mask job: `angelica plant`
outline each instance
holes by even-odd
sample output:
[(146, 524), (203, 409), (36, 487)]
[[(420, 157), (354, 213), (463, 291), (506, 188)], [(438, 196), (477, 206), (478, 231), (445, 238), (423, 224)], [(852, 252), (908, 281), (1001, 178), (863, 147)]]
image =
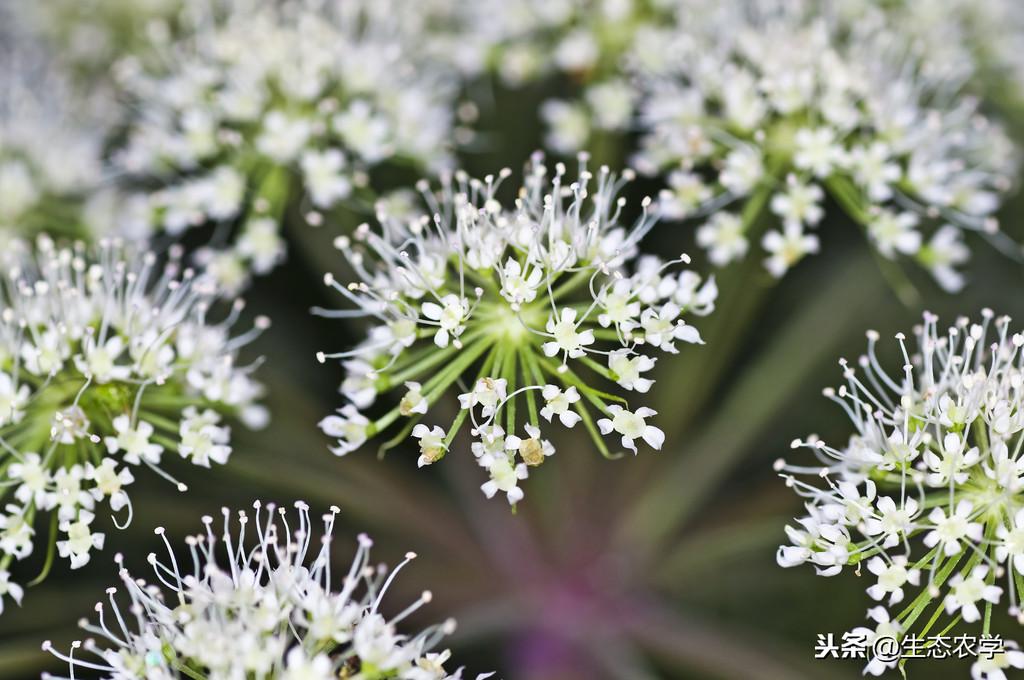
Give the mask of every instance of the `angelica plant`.
[(393, 2), (220, 0), (186, 3), (157, 54), (122, 60), (117, 72), (125, 93), (134, 99), (124, 145), (113, 154), (114, 166), (144, 186), (152, 186), (150, 218), (155, 228), (175, 237), (194, 227), (217, 225), (202, 261), (228, 291), (244, 288), (251, 274), (265, 274), (285, 257), (285, 244), (281, 231), (287, 210), (299, 213), (313, 226), (324, 222), (324, 213), (344, 203), (358, 207), (369, 192), (369, 172), (379, 168), (414, 167), (418, 173), (444, 165), (450, 140), (454, 90), (447, 76), (416, 50), (415, 34), (404, 22), (413, 15), (400, 11)]
[(968, 87), (976, 70), (969, 61), (939, 58), (879, 8), (856, 5), (861, 11), (830, 12), (811, 2), (781, 3), (752, 0), (725, 6), (695, 1), (682, 4), (678, 18), (681, 29), (670, 52), (673, 56), (664, 71), (644, 74), (639, 119), (643, 137), (635, 166), (645, 173), (666, 174), (669, 187), (661, 195), (668, 209), (681, 218), (706, 218), (696, 236), (715, 264), (722, 266), (746, 256), (753, 241), (760, 240), (767, 269), (776, 277), (821, 246), (816, 229), (824, 216), (826, 195), (862, 228), (878, 255), (888, 261), (907, 256), (929, 271), (945, 290), (961, 289), (964, 276), (956, 269), (970, 257), (962, 234), (977, 231), (1017, 256), (1020, 250), (1000, 234), (993, 214), (1016, 176), (1015, 150), (996, 123), (984, 115)]
[(410, 680), (460, 680), (462, 668), (450, 673), (444, 668), (452, 653), (434, 650), (443, 637), (455, 630), (453, 619), (410, 635), (398, 632), (397, 625), (432, 599), (429, 591), (396, 615), (388, 617), (380, 610), (388, 589), (398, 572), (416, 556), (411, 553), (393, 570), (370, 564), (371, 539), (360, 534), (354, 557), (346, 572), (332, 572), (336, 507), (322, 517), (323, 529), (317, 537), (306, 503), (296, 502), (298, 521), (290, 525), (286, 509), (255, 502), (252, 517), (240, 510), (233, 528), (229, 509), (224, 509), (220, 528), (210, 516), (203, 517), (204, 532), (185, 540), (190, 559), (182, 565), (162, 527), (155, 530), (166, 544), (167, 556), (148, 555), (157, 583), (150, 584), (129, 574), (121, 555), (115, 557), (125, 596), (120, 601), (116, 587), (108, 589), (108, 602), (97, 603), (98, 623), (82, 622), (83, 629), (94, 637), (73, 643), (67, 655), (46, 641), (42, 648), (68, 664), (70, 677), (92, 670), (117, 679), (259, 677), (292, 680), (382, 680), (389, 677)]
[[(779, 459), (775, 468), (805, 503), (808, 514), (786, 528), (790, 543), (779, 548), (778, 563), (785, 568), (810, 563), (820, 575), (833, 576), (849, 566), (868, 581), (869, 635), (925, 637), (970, 627), (986, 635), (993, 634), (992, 611), (1002, 606), (1024, 623), (1020, 600), (1024, 584), (1024, 370), (1024, 335), (1011, 332), (1009, 317), (997, 318), (987, 309), (978, 324), (961, 318), (943, 334), (934, 315), (926, 314), (917, 334), (916, 350), (899, 334), (903, 369), (888, 373), (876, 353), (877, 333), (868, 333), (868, 352), (854, 365), (842, 360), (845, 385), (824, 395), (842, 406), (856, 430), (843, 446), (832, 446), (814, 437), (792, 443), (810, 452), (793, 463)], [(978, 677), (998, 678), (1001, 669), (1024, 667), (1024, 654), (1013, 647), (995, 659), (978, 661)], [(895, 666), (897, 658), (873, 658), (865, 670), (876, 676)]]
[[(429, 213), (403, 220), (381, 211), (378, 228), (362, 225), (351, 239), (342, 236), (336, 243), (358, 278), (347, 286), (328, 274), (326, 280), (353, 308), (319, 312), (336, 317), (365, 317), (373, 323), (364, 342), (352, 349), (318, 356), (342, 362), (346, 376), (340, 388), (349, 403), (320, 423), (325, 433), (338, 439), (333, 453), (342, 456), (389, 429), (398, 430), (385, 448), (412, 436), (420, 445), (419, 466), (435, 463), (446, 455), (460, 430), (468, 424), (474, 458), (490, 477), (482, 489), (489, 498), (501, 491), (513, 505), (524, 496), (519, 484), (555, 450), (543, 433), (555, 420), (570, 428), (582, 423), (603, 455), (612, 455), (604, 434), (635, 454), (639, 440), (659, 450), (664, 433), (652, 424), (653, 410), (606, 391), (615, 386), (642, 397), (654, 384), (648, 373), (661, 353), (676, 354), (679, 345), (702, 343), (698, 330), (684, 318), (711, 313), (717, 294), (715, 283), (679, 266), (689, 261), (685, 256), (667, 262), (640, 252), (640, 242), (656, 221), (646, 198), (633, 225), (625, 223), (626, 199), (617, 195), (632, 174), (619, 178), (603, 167), (592, 175), (581, 156), (578, 179), (570, 181), (560, 163), (551, 175), (539, 155), (531, 161), (513, 204), (504, 203), (498, 194), (509, 170), (477, 181), (459, 173), (443, 182), (437, 195), (421, 184)], [(459, 413), (447, 427), (420, 422), (444, 396), (458, 392)], [(372, 419), (366, 414), (380, 394), (393, 394), (391, 409)]]
[(209, 282), (182, 268), (173, 256), (161, 267), (155, 255), (108, 240), (95, 247), (60, 247), (43, 236), (33, 249), (18, 241), (0, 256), (0, 581), (0, 593), (21, 600), (22, 587), (10, 580), (10, 566), (41, 548), (46, 555), (44, 576), (56, 555), (69, 561), (72, 569), (83, 566), (106, 541), (93, 519), (108, 506), (119, 528), (132, 520), (132, 505), (128, 488), (144, 468), (187, 490), (165, 468), (168, 455), (203, 468), (225, 463), (231, 453), (230, 421), (235, 420), (260, 428), (268, 417), (257, 401), (263, 389), (250, 375), (256, 366), (239, 363), (238, 351), (269, 323), (261, 316), (251, 331), (231, 335), (242, 306), (239, 302), (219, 321), (208, 316), (215, 294)]
[(25, 36), (16, 34), (21, 28), (12, 8), (0, 7), (0, 23), (9, 24), (0, 29), (0, 56), (5, 64), (0, 76), (0, 245), (5, 246), (13, 238), (31, 236), (44, 231), (52, 233), (57, 226), (66, 236), (94, 240), (108, 234), (138, 240), (148, 235), (146, 222), (139, 219), (140, 200), (127, 192), (117, 191), (104, 180), (103, 147), (109, 127), (103, 122), (113, 116), (101, 96), (88, 96), (77, 91), (68, 76), (42, 46)]

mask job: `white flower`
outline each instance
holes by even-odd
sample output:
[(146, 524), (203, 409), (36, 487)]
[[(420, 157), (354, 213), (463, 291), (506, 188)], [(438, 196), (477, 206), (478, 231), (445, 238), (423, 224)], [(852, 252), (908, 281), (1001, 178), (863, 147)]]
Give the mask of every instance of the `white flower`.
[(625, 389), (644, 393), (648, 391), (653, 384), (652, 380), (641, 376), (641, 374), (653, 368), (656, 360), (644, 355), (630, 355), (629, 350), (621, 349), (609, 354), (609, 369), (616, 378), (616, 382)]
[(732, 261), (740, 259), (747, 253), (749, 243), (744, 234), (744, 225), (738, 216), (727, 212), (719, 212), (712, 216), (706, 223), (699, 227), (696, 234), (697, 244), (708, 251), (709, 261), (718, 266), (723, 266)]
[(325, 434), (338, 440), (338, 445), (330, 450), (336, 455), (342, 456), (360, 447), (367, 439), (369, 420), (359, 413), (353, 405), (347, 405), (338, 410), (339, 415), (328, 416), (321, 420), (318, 425)]
[(261, 133), (255, 140), (256, 149), (279, 163), (285, 163), (296, 158), (306, 143), (312, 131), (310, 122), (303, 118), (293, 118), (280, 111), (272, 111), (266, 114)]
[(868, 225), (868, 233), (882, 255), (888, 258), (894, 258), (897, 252), (903, 254), (916, 254), (921, 247), (921, 234), (915, 229), (919, 221), (917, 217), (912, 213), (907, 212), (897, 213), (886, 210), (882, 210), (872, 218)]
[(230, 428), (220, 426), (220, 415), (211, 409), (199, 413), (194, 407), (190, 407), (183, 412), (184, 417), (179, 428), (180, 437), (179, 452), (182, 457), (189, 459), (195, 466), (210, 467), (211, 461), (218, 464), (226, 464), (232, 450), (228, 443), (230, 439)]
[(154, 464), (159, 464), (163, 448), (162, 446), (149, 441), (154, 432), (153, 426), (144, 421), (140, 421), (133, 426), (128, 415), (122, 415), (115, 418), (112, 424), (117, 436), (108, 436), (103, 440), (110, 453), (124, 452), (124, 461), (137, 465), (143, 461)]
[(274, 220), (267, 218), (256, 218), (247, 222), (238, 239), (236, 249), (237, 253), (244, 259), (252, 263), (252, 270), (257, 274), (266, 274), (285, 259), (286, 245), (280, 234), (279, 227)]
[(568, 154), (584, 148), (591, 133), (590, 122), (587, 111), (580, 105), (559, 100), (548, 100), (543, 103), (540, 109), (540, 115), (549, 130), (545, 138), (545, 145), (557, 153)]
[(414, 414), (425, 414), (429, 406), (429, 403), (422, 393), (422, 385), (414, 381), (410, 381), (405, 383), (407, 391), (400, 404), (400, 411), (402, 415), (407, 416)]
[(438, 461), (445, 455), (447, 448), (445, 442), (446, 432), (438, 426), (430, 428), (423, 424), (417, 424), (412, 431), (412, 436), (419, 440), (420, 454), (417, 464), (420, 468)]
[(966, 578), (963, 573), (956, 574), (950, 581), (950, 593), (944, 601), (946, 614), (952, 614), (959, 610), (964, 621), (969, 622), (977, 621), (982, 617), (976, 603), (982, 600), (995, 604), (999, 602), (1003, 591), (1000, 587), (992, 585), (986, 585), (986, 578), (990, 569), (985, 565), (977, 565)]
[(853, 171), (853, 176), (856, 182), (867, 190), (870, 199), (877, 202), (888, 200), (893, 194), (892, 185), (898, 182), (902, 174), (900, 166), (892, 160), (892, 154), (888, 145), (882, 141), (874, 141), (868, 146), (857, 146), (850, 151), (847, 160), (849, 165)]
[(124, 339), (120, 336), (111, 337), (101, 344), (96, 342), (91, 336), (86, 339), (83, 354), (75, 357), (76, 366), (80, 372), (101, 384), (114, 380), (121, 381), (126, 379), (130, 374), (130, 367), (116, 364), (126, 347)]
[(540, 415), (550, 422), (552, 417), (556, 415), (565, 427), (571, 428), (581, 420), (581, 416), (571, 408), (572, 404), (579, 402), (581, 398), (575, 386), (571, 386), (563, 391), (557, 385), (544, 385), (542, 396), (546, 403), (540, 410)]
[(772, 211), (782, 219), (785, 225), (801, 225), (816, 226), (825, 214), (821, 204), (825, 194), (819, 185), (802, 183), (795, 175), (788, 175), (785, 193), (777, 193), (772, 197), (770, 205)]
[(958, 554), (963, 548), (960, 542), (968, 539), (975, 542), (981, 541), (983, 528), (980, 523), (968, 521), (973, 507), (970, 501), (964, 500), (958, 503), (954, 512), (947, 517), (942, 508), (934, 508), (928, 516), (928, 520), (935, 527), (924, 537), (924, 544), (930, 548), (941, 544), (942, 550), (947, 556)]
[(10, 376), (0, 370), (0, 427), (12, 423), (18, 422), (23, 415), (21, 410), (29, 398), (29, 386), (25, 385), (18, 386)]
[(809, 171), (818, 178), (825, 178), (830, 175), (834, 167), (840, 164), (843, 159), (843, 148), (837, 143), (835, 131), (829, 127), (821, 127), (816, 129), (809, 129), (805, 128), (797, 131), (795, 138), (796, 149), (793, 160), (795, 167)]
[(787, 223), (782, 233), (774, 230), (768, 231), (762, 239), (762, 247), (770, 256), (765, 261), (765, 267), (775, 278), (781, 278), (793, 266), (807, 255), (817, 253), (820, 245), (818, 236), (805, 233), (802, 226), (798, 223)]
[(89, 562), (91, 549), (102, 550), (105, 538), (104, 534), (92, 532), (89, 526), (95, 517), (89, 512), (83, 509), (75, 522), (65, 521), (60, 524), (60, 530), (68, 536), (66, 540), (57, 541), (56, 545), (59, 555), (69, 559), (72, 569), (80, 568)]
[(3, 598), (8, 595), (16, 604), (20, 606), (23, 595), (23, 590), (21, 586), (9, 580), (10, 574), (4, 570), (0, 570), (0, 614), (3, 614)]
[(569, 308), (563, 308), (556, 318), (553, 313), (549, 318), (545, 327), (553, 340), (543, 344), (544, 355), (552, 357), (560, 353), (569, 358), (578, 358), (584, 356), (585, 352), (584, 347), (595, 343), (595, 338), (592, 330), (588, 329), (581, 332), (577, 330), (580, 324), (576, 319), (576, 310)]
[(504, 456), (497, 456), (492, 458), (486, 468), (491, 479), (480, 487), (487, 498), (491, 498), (499, 491), (504, 492), (510, 505), (516, 505), (525, 495), (518, 485), (519, 481), (528, 478), (528, 469), (525, 463), (517, 463)]
[(434, 336), (434, 343), (441, 348), (447, 347), (452, 336), (457, 340), (465, 329), (464, 323), (468, 310), (468, 301), (453, 294), (449, 294), (440, 299), (440, 304), (429, 302), (423, 303), (421, 310), (425, 318), (437, 323), (438, 329)]
[(999, 540), (995, 551), (996, 559), (1001, 563), (1005, 562), (1008, 558), (1012, 558), (1012, 567), (1019, 573), (1024, 575), (1024, 508), (1020, 508), (1013, 516), (1010, 527), (1001, 525), (997, 529), (997, 536)]
[(664, 442), (664, 432), (658, 428), (647, 424), (645, 419), (656, 414), (651, 408), (643, 407), (633, 412), (628, 411), (620, 406), (612, 404), (607, 409), (611, 419), (605, 418), (598, 420), (597, 424), (603, 435), (614, 431), (622, 436), (622, 445), (636, 453), (637, 449), (634, 440), (642, 439), (654, 449), (659, 450)]
[(867, 567), (870, 572), (878, 577), (878, 582), (867, 589), (868, 595), (876, 600), (881, 600), (889, 594), (889, 606), (894, 605), (904, 600), (904, 592), (903, 587), (908, 584), (918, 586), (920, 582), (920, 569), (907, 569), (907, 559), (903, 556), (897, 556), (889, 565), (881, 557), (873, 557), (867, 562)]
[(1024, 669), (1024, 654), (1015, 643), (1004, 641), (1004, 652), (994, 654), (989, 657), (985, 654), (981, 654), (971, 667), (971, 680), (1008, 680), (1009, 676), (1004, 671), (1009, 668)]
[(500, 403), (506, 399), (507, 393), (507, 383), (506, 379), (481, 378), (474, 385), (470, 392), (459, 395), (459, 401), (462, 409), (471, 409), (481, 405), (481, 414), (485, 419), (493, 414)]
[(308, 151), (303, 154), (301, 164), (306, 184), (314, 204), (322, 208), (329, 208), (337, 202), (348, 197), (352, 190), (352, 182), (341, 171), (345, 166), (346, 162), (343, 152), (338, 149), (329, 149), (323, 152)]
[(760, 154), (755, 148), (748, 146), (742, 146), (730, 152), (725, 158), (724, 167), (719, 177), (720, 184), (735, 195), (743, 195), (749, 193), (764, 176), (763, 160)]

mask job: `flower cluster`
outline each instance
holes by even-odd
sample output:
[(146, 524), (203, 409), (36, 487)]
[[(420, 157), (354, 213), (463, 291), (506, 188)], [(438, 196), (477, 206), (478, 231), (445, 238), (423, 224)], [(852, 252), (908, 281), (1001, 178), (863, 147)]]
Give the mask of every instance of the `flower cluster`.
[[(529, 167), (512, 209), (497, 197), (508, 171), (476, 181), (460, 173), (445, 181), (439, 195), (429, 193), (425, 182), (420, 187), (433, 214), (401, 220), (381, 211), (379, 231), (364, 225), (337, 243), (360, 280), (344, 287), (329, 274), (325, 280), (357, 308), (320, 313), (342, 317), (365, 316), (375, 321), (365, 341), (353, 350), (318, 356), (341, 360), (347, 373), (340, 389), (350, 403), (321, 422), (322, 430), (339, 440), (333, 452), (345, 455), (398, 421), (399, 433), (386, 447), (411, 435), (419, 440), (421, 467), (442, 459), (462, 426), (469, 421), (473, 455), (491, 478), (482, 487), (488, 497), (502, 491), (513, 504), (524, 496), (518, 484), (555, 449), (540, 431), (554, 419), (571, 428), (581, 422), (603, 454), (611, 455), (601, 435), (614, 433), (624, 448), (637, 452), (637, 439), (659, 449), (664, 435), (648, 421), (656, 413), (648, 407), (630, 409), (627, 401), (594, 385), (595, 378), (642, 395), (654, 384), (646, 373), (655, 365), (654, 351), (677, 353), (677, 343), (701, 343), (700, 334), (683, 317), (711, 313), (718, 292), (713, 279), (704, 282), (693, 270), (673, 271), (686, 257), (669, 262), (640, 253), (638, 244), (655, 222), (644, 198), (642, 214), (630, 228), (622, 225), (626, 199), (617, 195), (630, 176), (618, 179), (603, 166), (593, 177), (583, 156), (578, 179), (570, 184), (560, 163), (552, 176), (537, 156)], [(418, 422), (452, 388), (458, 386), (460, 411), (448, 429)], [(398, 404), (372, 421), (363, 413), (384, 392), (397, 392)]]
[[(746, 255), (758, 224), (769, 210), (781, 225), (762, 235), (768, 270), (777, 277), (821, 244), (813, 229), (821, 221), (826, 192), (865, 231), (877, 253), (888, 260), (907, 255), (928, 269), (946, 290), (960, 289), (964, 279), (956, 270), (970, 255), (961, 238), (964, 230), (994, 234), (998, 227), (992, 215), (1016, 172), (1013, 150), (999, 128), (979, 112), (977, 101), (963, 93), (972, 71), (951, 60), (942, 61), (890, 27), (885, 13), (866, 8), (847, 21), (818, 13), (812, 3), (752, 2), (682, 13), (680, 21), (690, 27), (667, 73), (653, 77), (640, 114), (645, 136), (636, 164), (646, 172), (670, 171), (664, 199), (681, 218), (716, 212), (698, 231), (698, 240), (719, 266)], [(728, 204), (741, 206), (740, 211), (726, 211)]]
[[(346, 574), (332, 573), (333, 530), (338, 508), (323, 516), (324, 531), (317, 541), (307, 505), (297, 501), (298, 525), (290, 528), (285, 509), (257, 503), (252, 517), (243, 511), (238, 512), (236, 533), (233, 537), (230, 511), (223, 509), (223, 533), (217, 536), (213, 518), (204, 516), (205, 532), (186, 539), (192, 570), (182, 570), (164, 530), (157, 529), (169, 553), (164, 562), (151, 553), (149, 561), (162, 588), (131, 577), (118, 555), (119, 572), (130, 606), (119, 605), (116, 588), (108, 589), (109, 603), (97, 604), (98, 622), (81, 624), (95, 638), (75, 643), (67, 656), (46, 642), (43, 648), (69, 664), (72, 679), (76, 668), (97, 670), (116, 680), (151, 678), (280, 678), (286, 680), (385, 680), (459, 680), (463, 670), (449, 674), (444, 667), (450, 657), (450, 651), (432, 651), (440, 640), (455, 629), (452, 620), (410, 636), (398, 632), (395, 626), (432, 599), (428, 591), (403, 611), (389, 619), (379, 610), (385, 595), (397, 572), (416, 555), (410, 553), (395, 570), (369, 564), (372, 540), (360, 534), (355, 556)], [(90, 660), (74, 657), (76, 649), (89, 654)]]
[[(25, 558), (44, 541), (76, 569), (89, 561), (91, 550), (103, 548), (104, 535), (91, 526), (103, 503), (130, 521), (133, 508), (126, 489), (139, 469), (147, 468), (185, 489), (160, 466), (168, 450), (198, 467), (225, 463), (231, 452), (228, 418), (237, 418), (252, 428), (266, 422), (266, 411), (255, 403), (263, 388), (249, 376), (255, 366), (238, 365), (238, 350), (268, 325), (263, 317), (250, 332), (230, 337), (242, 305), (236, 305), (225, 319), (215, 323), (206, 317), (213, 293), (208, 283), (181, 269), (173, 257), (161, 271), (155, 256), (105, 241), (95, 249), (61, 248), (41, 237), (34, 256), (24, 243), (5, 252), (0, 264), (0, 528), (0, 592), (20, 600), (21, 588), (8, 582), (11, 562)], [(37, 526), (48, 515), (49, 536), (36, 537)]]
[[(949, 631), (960, 622), (980, 624), (987, 635), (993, 608), (1007, 602), (1010, 613), (1024, 621), (1020, 601), (1024, 577), (1024, 369), (1024, 335), (1010, 333), (1008, 318), (995, 319), (987, 309), (977, 325), (962, 318), (943, 335), (934, 316), (927, 313), (918, 332), (918, 351), (912, 355), (902, 334), (898, 335), (904, 369), (896, 375), (887, 374), (876, 354), (877, 333), (869, 333), (868, 353), (854, 366), (841, 361), (847, 385), (824, 394), (842, 406), (857, 430), (844, 447), (835, 448), (816, 438), (793, 443), (812, 451), (816, 460), (798, 465), (779, 460), (775, 468), (806, 503), (807, 515), (785, 529), (792, 544), (779, 547), (778, 563), (788, 567), (810, 562), (821, 575), (831, 576), (852, 565), (869, 579), (868, 597), (878, 604), (869, 611), (875, 635), (919, 635)], [(986, 671), (990, 679), (998, 668), (1020, 667), (1021, 654), (1008, 654)], [(877, 676), (896, 662), (875, 657), (866, 670)]]
[(636, 27), (631, 45), (606, 79), (589, 87), (580, 102), (550, 101), (541, 113), (551, 127), (550, 142), (555, 149), (570, 150), (586, 145), (594, 130), (640, 130), (642, 144), (633, 164), (642, 173), (665, 176), (668, 187), (659, 196), (668, 217), (703, 220), (696, 239), (719, 267), (747, 256), (752, 240), (760, 239), (766, 269), (778, 278), (806, 255), (818, 252), (821, 243), (815, 229), (824, 217), (826, 194), (862, 227), (881, 258), (911, 257), (932, 273), (943, 288), (957, 291), (964, 283), (958, 268), (970, 257), (962, 233), (977, 231), (1000, 247), (1020, 254), (999, 232), (993, 213), (1016, 177), (1016, 153), (998, 125), (984, 116), (968, 92), (979, 67), (956, 21), (921, 10), (922, 20), (898, 3), (886, 11), (873, 3), (852, 2), (825, 12), (819, 2), (758, 0), (730, 3), (691, 0), (679, 4), (667, 25)]
[(292, 0), (280, 3), (251, 0), (220, 0), (208, 3), (188, 3), (177, 20), (177, 30), (159, 52), (149, 58), (128, 58), (118, 65), (119, 79), (125, 91), (137, 99), (124, 146), (113, 155), (116, 166), (137, 180), (160, 183), (150, 202), (152, 226), (175, 237), (195, 225), (218, 224), (204, 262), (226, 290), (241, 290), (251, 273), (265, 273), (284, 257), (285, 247), (280, 230), (287, 209), (297, 210), (314, 226), (325, 220), (322, 213), (368, 189), (369, 171), (386, 163), (410, 164), (419, 170), (444, 165), (450, 137), (454, 90), (442, 71), (415, 53), (416, 37), (403, 23), (404, 14), (395, 2)]
[[(56, 230), (71, 237), (93, 239), (104, 233), (133, 238), (145, 236), (145, 224), (134, 218), (131, 210), (138, 202), (103, 185), (102, 152), (106, 127), (101, 122), (111, 115), (95, 97), (86, 97), (76, 92), (64, 74), (43, 51), (41, 46), (22, 36), (10, 36), (0, 30), (0, 57), (6, 65), (0, 75), (0, 247), (11, 238)], [(14, 22), (16, 18), (0, 7), (0, 22)], [(10, 26), (12, 32), (20, 27)]]

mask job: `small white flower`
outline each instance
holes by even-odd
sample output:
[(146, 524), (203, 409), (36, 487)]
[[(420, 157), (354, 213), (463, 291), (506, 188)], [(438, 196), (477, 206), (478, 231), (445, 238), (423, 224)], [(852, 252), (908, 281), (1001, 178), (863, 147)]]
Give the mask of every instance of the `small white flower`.
[(933, 509), (927, 518), (935, 528), (925, 535), (924, 542), (927, 547), (931, 548), (941, 544), (943, 553), (948, 556), (956, 555), (964, 549), (960, 541), (968, 540), (979, 543), (982, 539), (982, 524), (968, 520), (973, 507), (970, 501), (962, 500), (957, 505), (954, 512), (947, 517), (943, 509), (938, 507)]
[(655, 382), (651, 379), (642, 377), (641, 374), (653, 368), (655, 364), (655, 359), (641, 354), (632, 355), (628, 349), (620, 349), (610, 354), (608, 359), (609, 369), (616, 379), (617, 383), (625, 389), (632, 390), (645, 394)]
[(735, 195), (744, 195), (750, 192), (764, 176), (764, 168), (762, 156), (756, 148), (749, 146), (741, 146), (728, 154), (725, 158), (724, 167), (719, 176), (719, 180), (724, 187)]
[(255, 145), (260, 152), (279, 163), (289, 162), (298, 156), (312, 133), (310, 121), (304, 118), (291, 117), (281, 111), (270, 111), (264, 118), (261, 134), (256, 138)]
[(919, 220), (913, 213), (907, 212), (896, 213), (888, 210), (881, 210), (873, 217), (868, 225), (868, 231), (869, 235), (882, 255), (891, 259), (898, 253), (912, 255), (920, 250), (922, 241), (920, 232), (916, 230)]
[(581, 398), (575, 386), (571, 386), (563, 391), (557, 385), (544, 385), (542, 396), (546, 403), (540, 410), (540, 415), (549, 421), (556, 415), (565, 427), (571, 428), (581, 420), (581, 416), (571, 408), (572, 404), (579, 402)]
[(784, 225), (801, 225), (816, 226), (825, 214), (821, 204), (825, 194), (819, 185), (813, 184), (806, 184), (797, 179), (795, 175), (788, 175), (786, 183), (786, 189), (784, 193), (778, 193), (773, 196), (770, 204), (771, 210), (783, 220)]
[(824, 178), (831, 174), (832, 170), (843, 161), (844, 155), (842, 147), (836, 139), (835, 131), (828, 126), (815, 129), (804, 128), (796, 132), (795, 139), (796, 149), (793, 160), (795, 167), (809, 171), (819, 178)]
[(267, 274), (284, 259), (286, 252), (286, 244), (280, 233), (279, 225), (273, 220), (269, 218), (255, 218), (247, 222), (238, 239), (236, 246), (236, 252), (246, 260), (252, 263), (252, 270), (257, 274)]
[(454, 294), (449, 294), (440, 299), (440, 304), (429, 302), (423, 303), (421, 310), (425, 318), (438, 323), (439, 328), (434, 336), (434, 341), (437, 346), (443, 348), (448, 346), (451, 337), (458, 338), (465, 329), (464, 325), (469, 311), (468, 301)]
[(304, 175), (305, 184), (315, 205), (321, 208), (329, 208), (339, 201), (345, 199), (351, 194), (352, 186), (350, 179), (342, 172), (346, 164), (346, 159), (342, 151), (338, 149), (329, 149), (322, 152), (308, 151), (303, 154), (301, 161), (301, 165)]
[(645, 419), (657, 414), (653, 409), (643, 407), (631, 412), (617, 405), (610, 405), (607, 410), (611, 418), (598, 419), (597, 424), (602, 434), (607, 434), (613, 431), (621, 435), (622, 445), (636, 454), (637, 450), (634, 440), (641, 439), (654, 449), (660, 450), (665, 438), (664, 432), (658, 428), (647, 424)]
[(557, 317), (553, 313), (549, 318), (546, 325), (546, 330), (554, 340), (543, 344), (543, 353), (549, 357), (562, 353), (569, 358), (578, 358), (585, 355), (584, 347), (595, 343), (595, 337), (592, 330), (588, 329), (578, 332), (577, 311), (570, 308), (563, 308)]
[(528, 469), (525, 463), (516, 463), (505, 456), (496, 456), (491, 459), (490, 463), (486, 466), (491, 479), (480, 487), (487, 498), (491, 498), (499, 491), (504, 492), (510, 505), (514, 505), (523, 499), (524, 494), (517, 484), (528, 477)]
[(971, 665), (971, 680), (1008, 680), (1009, 676), (1005, 671), (1010, 668), (1024, 669), (1024, 654), (1015, 643), (1008, 641), (1003, 641), (1004, 651), (990, 656), (984, 653)]
[(113, 419), (112, 425), (117, 435), (104, 438), (104, 443), (110, 453), (124, 452), (124, 460), (129, 463), (137, 465), (144, 461), (151, 464), (159, 464), (163, 448), (162, 446), (149, 441), (154, 432), (153, 426), (145, 421), (138, 421), (133, 428), (129, 415), (121, 415)]
[(410, 416), (413, 414), (426, 414), (429, 405), (427, 400), (422, 393), (422, 385), (416, 382), (409, 381), (405, 383), (407, 390), (400, 404), (400, 413), (405, 416)]
[(801, 223), (787, 223), (782, 233), (774, 230), (767, 231), (762, 240), (762, 247), (770, 255), (764, 262), (766, 268), (773, 277), (780, 278), (794, 265), (809, 254), (813, 254), (819, 251), (820, 242), (816, 235), (804, 233)]
[(966, 578), (963, 573), (956, 574), (950, 581), (950, 592), (944, 601), (946, 613), (951, 615), (959, 610), (964, 620), (969, 623), (980, 620), (981, 614), (976, 603), (983, 600), (993, 604), (998, 604), (1002, 594), (1002, 588), (986, 584), (986, 578), (990, 569), (985, 565), (976, 565)]
[(430, 428), (423, 424), (417, 424), (412, 431), (412, 436), (419, 440), (420, 454), (417, 462), (418, 468), (436, 462), (442, 458), (448, 450), (445, 441), (446, 433), (441, 427), (437, 426)]
[(3, 614), (3, 600), (5, 596), (9, 596), (17, 605), (21, 605), (23, 594), (23, 590), (21, 586), (9, 580), (9, 572), (0, 569), (0, 614)]
[(60, 530), (68, 536), (66, 540), (57, 541), (56, 545), (59, 556), (69, 558), (72, 570), (80, 568), (89, 562), (91, 549), (102, 550), (105, 538), (104, 534), (91, 532), (90, 526), (95, 516), (83, 509), (75, 522), (65, 521), (60, 524)]
[(867, 564), (868, 570), (878, 578), (878, 582), (867, 589), (867, 594), (875, 600), (882, 600), (885, 596), (889, 595), (888, 605), (894, 605), (904, 600), (904, 592), (903, 587), (908, 584), (915, 586), (920, 585), (920, 569), (907, 569), (907, 560), (905, 556), (897, 556), (888, 564), (881, 558), (876, 556), (870, 559)]
[(230, 428), (220, 426), (220, 415), (210, 408), (200, 413), (192, 406), (183, 412), (184, 417), (179, 428), (180, 441), (179, 452), (182, 457), (188, 459), (195, 465), (209, 468), (211, 461), (218, 464), (226, 464), (232, 450), (229, 444), (230, 438)]
[(499, 404), (507, 398), (507, 380), (486, 377), (477, 380), (470, 392), (459, 395), (460, 408), (465, 409), (472, 409), (479, 405), (481, 409), (481, 414), (485, 419), (493, 415)]
[(708, 256), (711, 262), (717, 266), (723, 266), (735, 260), (741, 259), (747, 252), (750, 243), (744, 235), (744, 225), (738, 216), (727, 212), (717, 212), (707, 222), (697, 229), (696, 236), (697, 244), (708, 251)]
[(347, 405), (338, 410), (339, 415), (331, 415), (322, 419), (318, 425), (325, 434), (338, 440), (337, 446), (331, 448), (332, 452), (339, 457), (359, 448), (367, 439), (370, 422), (366, 417), (359, 413), (355, 406)]

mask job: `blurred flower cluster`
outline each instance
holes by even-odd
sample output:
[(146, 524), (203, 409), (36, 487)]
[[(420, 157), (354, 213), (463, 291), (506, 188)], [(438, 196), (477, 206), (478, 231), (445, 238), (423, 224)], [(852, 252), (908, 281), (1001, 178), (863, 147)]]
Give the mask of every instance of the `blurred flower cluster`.
[(124, 143), (112, 153), (115, 167), (138, 183), (160, 186), (150, 194), (151, 226), (176, 238), (191, 227), (219, 224), (203, 261), (229, 293), (243, 289), (251, 273), (264, 274), (284, 258), (286, 244), (280, 232), (287, 209), (299, 210), (310, 224), (321, 225), (324, 213), (360, 191), (371, 191), (368, 172), (381, 165), (410, 165), (418, 169), (437, 168), (446, 163), (452, 130), (454, 82), (416, 50), (415, 23), (392, 2), (350, 2), (228, 0), (216, 3), (186, 3), (159, 49), (121, 60), (117, 66), (118, 85), (132, 100)]

